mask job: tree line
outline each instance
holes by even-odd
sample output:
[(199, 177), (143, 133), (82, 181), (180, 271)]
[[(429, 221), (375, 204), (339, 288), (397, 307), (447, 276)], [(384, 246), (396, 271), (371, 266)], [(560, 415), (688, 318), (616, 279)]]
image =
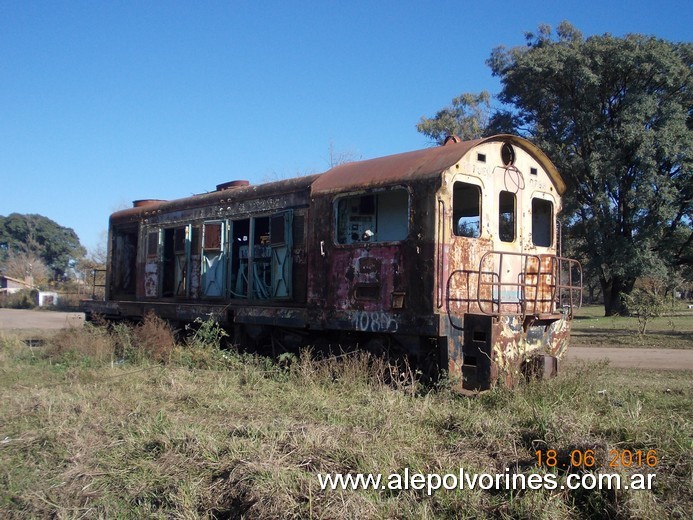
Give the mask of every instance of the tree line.
[(552, 159), (568, 184), (561, 221), (564, 251), (582, 261), (587, 284), (600, 284), (606, 315), (623, 314), (637, 281), (646, 279), (664, 291), (673, 291), (693, 284), (693, 179), (691, 161), (693, 138), (692, 67), (693, 43), (679, 43), (634, 33), (620, 38), (608, 34), (586, 37), (570, 23), (564, 21), (554, 30), (543, 24), (536, 33), (526, 33), (526, 46), (508, 48), (502, 45), (494, 49), (486, 63), (501, 83), (497, 106), (492, 107), (490, 93), (464, 93), (431, 117), (422, 117), (416, 129), (438, 143), (451, 133), (469, 139), (500, 133), (514, 133), (532, 140)]
[(52, 282), (64, 282), (71, 278), (78, 263), (84, 259), (86, 252), (74, 230), (60, 225), (54, 221), (42, 215), (13, 213), (7, 216), (0, 215), (0, 274), (24, 281), (29, 278), (35, 286), (45, 286)]

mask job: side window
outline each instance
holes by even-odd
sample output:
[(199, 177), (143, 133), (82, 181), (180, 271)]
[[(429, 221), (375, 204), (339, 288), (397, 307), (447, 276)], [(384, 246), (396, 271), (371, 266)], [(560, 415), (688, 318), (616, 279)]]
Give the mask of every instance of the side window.
[(532, 198), (532, 241), (534, 245), (542, 247), (551, 247), (553, 236), (553, 204), (549, 201), (536, 198)]
[(481, 234), (481, 188), (475, 185), (462, 182), (455, 182), (453, 188), (453, 223), (452, 225), (453, 233), (457, 236), (472, 238), (478, 238)]
[(336, 240), (338, 244), (348, 244), (366, 242), (384, 242), (405, 240), (409, 231), (409, 211), (408, 207), (409, 199), (407, 190), (399, 188), (371, 194), (342, 197), (335, 200), (336, 222)]
[(512, 242), (515, 240), (516, 216), (516, 199), (515, 194), (507, 191), (501, 191), (499, 195), (499, 237), (502, 242)]
[(147, 259), (156, 259), (158, 255), (158, 251), (159, 231), (148, 232), (147, 239)]

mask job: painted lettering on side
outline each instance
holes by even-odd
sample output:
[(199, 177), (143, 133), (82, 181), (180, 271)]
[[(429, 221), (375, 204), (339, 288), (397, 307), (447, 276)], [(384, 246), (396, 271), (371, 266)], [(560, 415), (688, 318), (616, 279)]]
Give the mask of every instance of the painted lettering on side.
[(395, 317), (388, 313), (381, 312), (357, 311), (352, 313), (351, 323), (354, 329), (364, 332), (388, 332), (392, 333), (397, 332), (399, 326)]

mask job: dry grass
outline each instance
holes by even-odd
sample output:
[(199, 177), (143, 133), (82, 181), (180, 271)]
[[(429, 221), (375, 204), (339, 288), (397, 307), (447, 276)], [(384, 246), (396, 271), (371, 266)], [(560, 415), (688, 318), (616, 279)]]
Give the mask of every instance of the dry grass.
[[(3, 518), (49, 517), (62, 518), (480, 518), (689, 518), (693, 512), (691, 490), (691, 373), (679, 372), (618, 371), (603, 365), (578, 365), (555, 380), (524, 386), (513, 392), (500, 388), (471, 400), (442, 390), (427, 393), (404, 371), (396, 373), (379, 359), (363, 354), (316, 361), (305, 355), (281, 365), (260, 357), (218, 352), (190, 355), (205, 346), (177, 346), (169, 355), (169, 366), (143, 359), (118, 365), (68, 356), (59, 362), (6, 337), (0, 344), (0, 512)], [(423, 491), (319, 491), (316, 474), (330, 472), (403, 473), (405, 467), (420, 473), (469, 471), (503, 473), (506, 467), (526, 474), (537, 473), (535, 450), (550, 447), (564, 454), (576, 448), (599, 450), (599, 471), (606, 471), (605, 450), (615, 448), (656, 449), (660, 458), (654, 491), (599, 492), (475, 490), (438, 491), (429, 497)], [(113, 348), (129, 348), (138, 331), (116, 329), (107, 334)], [(195, 368), (194, 358), (215, 370)]]

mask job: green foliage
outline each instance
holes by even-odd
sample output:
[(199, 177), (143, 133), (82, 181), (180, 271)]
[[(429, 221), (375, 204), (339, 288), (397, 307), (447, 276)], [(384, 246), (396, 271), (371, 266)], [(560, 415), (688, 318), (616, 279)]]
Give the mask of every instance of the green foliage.
[(220, 350), (223, 340), (229, 335), (211, 314), (205, 321), (200, 318), (196, 318), (193, 325), (186, 325), (186, 330), (193, 331), (191, 336), (187, 340), (187, 345), (193, 348), (206, 348)]
[(478, 94), (466, 93), (453, 99), (451, 105), (437, 112), (435, 116), (431, 118), (422, 117), (417, 125), (417, 130), (438, 144), (442, 144), (447, 136), (456, 135), (465, 140), (476, 139), (482, 137), (488, 125), (490, 110), (490, 95), (488, 91), (483, 91)]
[(39, 257), (53, 273), (54, 278), (58, 279), (63, 277), (71, 266), (86, 253), (73, 229), (61, 226), (52, 220), (44, 216), (33, 214), (23, 214), (13, 213), (6, 217), (0, 215), (0, 265), (4, 262), (7, 256), (14, 252), (33, 254)]
[(516, 132), (527, 134), (552, 158), (570, 186), (565, 201), (570, 231), (574, 236), (585, 237), (580, 246), (589, 268), (598, 274), (603, 288), (607, 315), (624, 311), (621, 295), (630, 293), (637, 278), (647, 274), (661, 262), (677, 268), (690, 263), (692, 238), (693, 178), (690, 153), (693, 148), (693, 120), (690, 115), (693, 107), (693, 44), (672, 42), (636, 34), (618, 38), (608, 34), (586, 38), (568, 22), (562, 22), (554, 35), (548, 26), (541, 26), (537, 34), (527, 34), (527, 46), (509, 49), (498, 46), (487, 62), (503, 84), (499, 99), (511, 107), (493, 118), (512, 122)]
[(197, 317), (193, 323), (185, 327), (188, 335), (185, 339), (185, 344), (176, 348), (176, 363), (193, 368), (220, 369), (227, 369), (238, 364), (237, 354), (222, 349), (223, 343), (229, 334), (219, 324), (212, 314), (205, 321)]
[(651, 319), (662, 315), (667, 308), (671, 309), (672, 305), (672, 298), (651, 290), (640, 288), (636, 288), (629, 294), (623, 295), (627, 308), (631, 315), (637, 316), (638, 324), (638, 331), (639, 335), (644, 336), (647, 331), (647, 326)]

